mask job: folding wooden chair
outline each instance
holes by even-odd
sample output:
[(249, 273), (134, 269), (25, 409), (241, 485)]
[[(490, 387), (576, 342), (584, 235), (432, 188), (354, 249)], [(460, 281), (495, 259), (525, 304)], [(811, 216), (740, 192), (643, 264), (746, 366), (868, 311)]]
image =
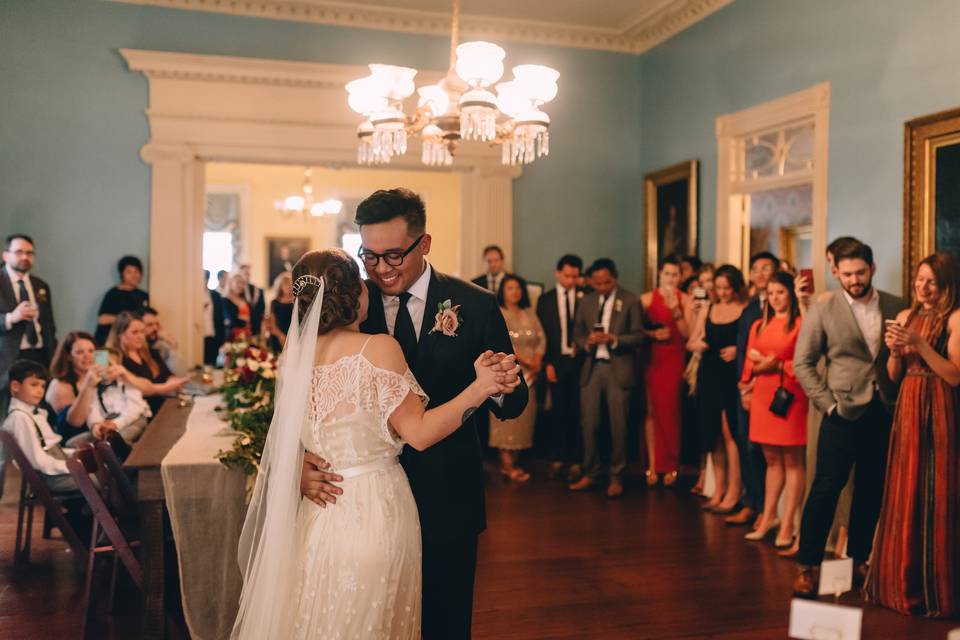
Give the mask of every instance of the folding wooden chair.
[(100, 469), (105, 472), (103, 476), (98, 472), (98, 479), (109, 487), (110, 497), (114, 507), (126, 513), (134, 513), (137, 507), (135, 486), (123, 468), (122, 464), (109, 440), (103, 440), (94, 443), (94, 455)]
[(48, 534), (48, 522), (60, 530), (64, 538), (74, 552), (79, 563), (88, 550), (67, 518), (64, 505), (67, 501), (80, 499), (82, 495), (78, 491), (60, 492), (52, 492), (41, 476), (32, 466), (12, 435), (0, 429), (0, 441), (8, 458), (15, 461), (21, 473), (21, 479), (14, 559), (15, 566), (29, 561), (32, 534), (34, 509), (37, 504), (43, 505), (45, 512), (44, 535)]
[(138, 541), (129, 539), (121, 527), (117, 517), (105, 500), (100, 489), (94, 483), (90, 476), (97, 476), (98, 468), (93, 447), (86, 445), (77, 449), (76, 457), (67, 460), (68, 468), (93, 515), (93, 523), (87, 560), (83, 602), (84, 614), (81, 633), (82, 638), (86, 638), (86, 628), (92, 606), (93, 575), (96, 556), (110, 554), (113, 561), (109, 603), (112, 609), (115, 593), (118, 567), (121, 562), (136, 586), (140, 589), (142, 582), (141, 566), (133, 551), (133, 547), (139, 545)]

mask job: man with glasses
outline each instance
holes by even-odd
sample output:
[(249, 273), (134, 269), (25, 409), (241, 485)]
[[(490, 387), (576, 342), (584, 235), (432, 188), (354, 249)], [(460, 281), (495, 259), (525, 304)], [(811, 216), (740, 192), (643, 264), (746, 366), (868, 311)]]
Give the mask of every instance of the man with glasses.
[[(730, 525), (752, 525), (763, 509), (765, 486), (766, 463), (759, 445), (749, 440), (749, 414), (738, 402), (738, 420), (734, 426), (740, 461), (741, 477), (744, 490), (740, 510), (726, 518), (726, 523)], [(751, 256), (749, 275), (753, 295), (742, 313), (738, 322), (738, 333), (736, 360), (738, 380), (743, 370), (750, 329), (755, 321), (761, 317), (766, 300), (766, 289), (772, 277), (780, 268), (780, 260), (770, 252), (761, 252)]]
[[(433, 239), (426, 231), (425, 207), (419, 196), (405, 188), (377, 191), (359, 205), (356, 216), (362, 242), (359, 254), (368, 274), (369, 310), (360, 327), (363, 332), (391, 334), (400, 345), (409, 367), (429, 397), (428, 409), (449, 401), (470, 384), (475, 377), (473, 361), (488, 348), (501, 356), (512, 353), (512, 345), (496, 299), (491, 293), (469, 283), (437, 272), (426, 259)], [(470, 638), (474, 581), (478, 536), (486, 527), (482, 460), (475, 413), (467, 412), (461, 427), (447, 438), (422, 452), (407, 446), (400, 457), (419, 510), (422, 540), (423, 585), (422, 596), (422, 637), (426, 640), (454, 640)], [(307, 452), (300, 487), (305, 496), (331, 503), (328, 508), (337, 508), (334, 496), (342, 490), (331, 483), (334, 475), (320, 471), (326, 462)], [(501, 420), (519, 417), (527, 403), (528, 391), (522, 379), (512, 393), (492, 398), (483, 406)]]
[(32, 239), (25, 234), (13, 234), (6, 238), (6, 245), (3, 253), (4, 267), (0, 273), (0, 388), (6, 388), (9, 369), (13, 362), (19, 359), (28, 359), (49, 366), (56, 343), (50, 288), (48, 284), (30, 273), (33, 266), (36, 253)]

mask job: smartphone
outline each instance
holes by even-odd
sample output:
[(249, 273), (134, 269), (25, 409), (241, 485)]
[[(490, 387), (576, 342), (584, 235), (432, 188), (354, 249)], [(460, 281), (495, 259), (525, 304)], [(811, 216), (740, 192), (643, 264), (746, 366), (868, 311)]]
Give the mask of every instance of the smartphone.
[(605, 332), (605, 328), (603, 324), (601, 323), (595, 323), (592, 328), (592, 332), (597, 333), (603, 333)]
[(707, 296), (706, 290), (702, 286), (698, 286), (693, 289), (693, 296), (694, 300), (698, 302), (706, 300)]
[(885, 319), (884, 322), (885, 327), (889, 327), (893, 325), (898, 325), (899, 323), (894, 319)]
[(106, 368), (110, 366), (109, 357), (109, 351), (105, 349), (99, 349), (95, 351), (94, 360), (94, 364), (97, 366)]
[(813, 273), (812, 269), (801, 269), (799, 276), (806, 278), (807, 284), (803, 287), (803, 291), (810, 294), (814, 293), (814, 282)]

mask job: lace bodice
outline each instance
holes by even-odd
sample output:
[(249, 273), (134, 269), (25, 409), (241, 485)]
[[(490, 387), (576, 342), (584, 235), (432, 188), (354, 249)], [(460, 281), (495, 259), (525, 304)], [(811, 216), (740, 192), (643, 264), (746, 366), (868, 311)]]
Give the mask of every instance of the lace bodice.
[(399, 455), (404, 443), (388, 423), (389, 417), (411, 391), (426, 403), (428, 398), (409, 369), (403, 374), (381, 368), (371, 363), (361, 352), (314, 368), (307, 417), (301, 437), (304, 447), (326, 459), (334, 469), (344, 469)]

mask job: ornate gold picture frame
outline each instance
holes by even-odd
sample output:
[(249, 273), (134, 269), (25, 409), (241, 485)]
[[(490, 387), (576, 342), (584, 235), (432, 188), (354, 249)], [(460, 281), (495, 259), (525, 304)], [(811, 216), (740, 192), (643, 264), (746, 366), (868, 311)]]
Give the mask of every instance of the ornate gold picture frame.
[(645, 175), (646, 257), (646, 266), (644, 278), (646, 290), (652, 289), (656, 281), (659, 261), (662, 257), (672, 254), (687, 255), (696, 255), (698, 246), (698, 160), (690, 160)]
[(906, 296), (911, 292), (913, 272), (918, 262), (935, 251), (948, 251), (960, 256), (960, 108), (912, 119), (905, 124), (903, 260), (903, 291)]

